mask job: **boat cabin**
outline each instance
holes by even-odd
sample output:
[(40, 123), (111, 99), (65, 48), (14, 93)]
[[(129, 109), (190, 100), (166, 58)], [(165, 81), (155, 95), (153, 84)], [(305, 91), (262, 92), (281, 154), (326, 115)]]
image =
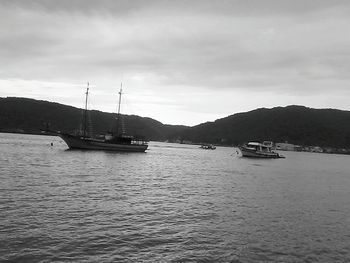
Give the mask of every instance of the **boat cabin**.
[(266, 152), (272, 152), (272, 147), (269, 145), (264, 144), (257, 142), (250, 142), (245, 146), (249, 149), (257, 151)]

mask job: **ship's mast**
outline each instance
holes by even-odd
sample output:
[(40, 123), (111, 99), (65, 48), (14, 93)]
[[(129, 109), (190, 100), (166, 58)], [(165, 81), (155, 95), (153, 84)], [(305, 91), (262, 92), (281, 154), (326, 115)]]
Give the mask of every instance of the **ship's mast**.
[(119, 97), (118, 110), (118, 118), (120, 114), (121, 101), (122, 89), (122, 82), (121, 85), (119, 93)]
[(87, 105), (88, 101), (89, 85), (89, 81), (87, 84), (87, 89), (85, 95), (86, 93), (85, 104), (84, 116), (83, 131), (83, 137), (86, 138), (87, 134)]
[(120, 111), (121, 103), (122, 87), (122, 81), (121, 84), (119, 94), (119, 99), (118, 106), (117, 115), (116, 132), (118, 136), (119, 123), (120, 121)]

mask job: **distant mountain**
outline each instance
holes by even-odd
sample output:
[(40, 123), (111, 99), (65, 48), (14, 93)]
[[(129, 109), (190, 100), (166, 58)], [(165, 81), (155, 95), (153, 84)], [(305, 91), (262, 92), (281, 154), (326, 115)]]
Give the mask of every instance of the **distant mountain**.
[(219, 144), (238, 145), (248, 141), (261, 141), (268, 140), (276, 142), (283, 142), (287, 141), (294, 144), (303, 145), (325, 146), (343, 148), (350, 148), (350, 111), (345, 111), (330, 109), (314, 109), (301, 106), (288, 106), (286, 107), (278, 107), (270, 109), (263, 108), (244, 113), (235, 114), (215, 121), (204, 123), (183, 131), (181, 135), (182, 139), (194, 142), (205, 142)]
[[(0, 98), (0, 132), (16, 132), (33, 133), (38, 134), (49, 125), (51, 130), (69, 132), (73, 132), (79, 129), (82, 123), (83, 113), (82, 109), (51, 102), (24, 98), (16, 98), (11, 97), (7, 98)], [(165, 125), (151, 118), (145, 118), (133, 115), (122, 115), (127, 134), (142, 136), (150, 140), (165, 140), (170, 137), (174, 137), (178, 133), (189, 127), (178, 125)], [(106, 132), (112, 130), (112, 124), (115, 123), (116, 114), (92, 110), (89, 115), (92, 123), (92, 131), (97, 134)]]
[[(238, 145), (250, 141), (261, 141), (268, 140), (276, 142), (287, 142), (304, 146), (314, 146), (344, 148), (350, 148), (350, 111), (345, 111), (330, 109), (314, 109), (301, 106), (288, 106), (269, 109), (263, 108), (248, 112), (235, 114), (215, 121), (205, 123), (192, 127), (177, 125), (165, 125), (160, 122), (150, 118), (146, 118), (133, 115), (123, 115), (127, 134), (143, 136), (150, 140), (163, 140), (199, 143), (211, 143), (221, 145)], [(0, 132), (12, 132), (39, 133), (49, 123), (50, 129), (68, 132), (73, 132), (79, 128), (82, 120), (82, 109), (51, 102), (22, 98), (0, 98)], [(92, 110), (90, 114), (93, 125), (93, 131), (97, 134), (111, 130), (111, 125), (115, 120), (115, 114)]]

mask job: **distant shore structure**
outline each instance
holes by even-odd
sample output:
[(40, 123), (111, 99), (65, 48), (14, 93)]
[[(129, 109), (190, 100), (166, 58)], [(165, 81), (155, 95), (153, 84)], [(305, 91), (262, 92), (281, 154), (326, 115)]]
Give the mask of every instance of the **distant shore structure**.
[(302, 147), (298, 145), (291, 144), (291, 143), (286, 142), (284, 143), (276, 143), (275, 146), (276, 150), (289, 151), (302, 151)]

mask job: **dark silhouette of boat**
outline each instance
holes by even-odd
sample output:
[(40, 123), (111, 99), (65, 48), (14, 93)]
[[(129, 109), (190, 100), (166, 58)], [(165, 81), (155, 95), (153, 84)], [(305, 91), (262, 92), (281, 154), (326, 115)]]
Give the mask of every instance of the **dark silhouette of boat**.
[(217, 147), (212, 144), (204, 144), (199, 147), (202, 149), (213, 150), (217, 149), (215, 148)]
[[(120, 117), (120, 109), (122, 90), (122, 85), (119, 92), (119, 100), (118, 107), (116, 128), (114, 132), (110, 132), (106, 134), (99, 138), (95, 138), (89, 135), (87, 131), (87, 113), (88, 115), (87, 106), (89, 90), (89, 83), (86, 92), (85, 106), (82, 125), (83, 125), (83, 130), (78, 134), (73, 134), (58, 132), (53, 133), (62, 138), (70, 149), (97, 150), (102, 150), (124, 152), (144, 152), (147, 150), (148, 146), (147, 142), (142, 139), (134, 138), (133, 136), (127, 135), (122, 132), (118, 132), (119, 123)], [(51, 134), (54, 132), (50, 132)]]
[(148, 149), (148, 145), (145, 141), (136, 139), (130, 136), (122, 136), (124, 135), (115, 136), (111, 139), (98, 139), (86, 137), (83, 137), (65, 133), (57, 133), (57, 135), (63, 139), (70, 149), (98, 150), (118, 151), (125, 152), (144, 152)]

